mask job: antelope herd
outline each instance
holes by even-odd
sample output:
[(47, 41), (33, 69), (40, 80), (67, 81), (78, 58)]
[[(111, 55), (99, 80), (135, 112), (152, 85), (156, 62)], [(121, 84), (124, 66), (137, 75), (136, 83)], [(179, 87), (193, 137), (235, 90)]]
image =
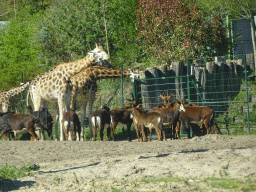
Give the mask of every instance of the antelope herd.
[[(175, 101), (171, 100), (172, 94), (168, 96), (159, 95), (165, 102), (154, 108), (150, 110), (143, 109), (139, 103), (137, 98), (133, 100), (130, 100), (132, 104), (122, 107), (124, 108), (110, 110), (108, 109), (104, 116), (102, 114), (106, 106), (102, 106), (102, 109), (94, 112), (94, 114), (91, 120), (94, 128), (94, 133), (96, 133), (97, 127), (95, 122), (97, 121), (100, 128), (100, 140), (103, 141), (103, 130), (105, 126), (107, 128), (108, 140), (110, 140), (110, 130), (112, 134), (112, 138), (114, 141), (114, 132), (117, 125), (127, 125), (128, 139), (130, 142), (130, 127), (133, 122), (136, 132), (138, 141), (148, 141), (147, 135), (149, 131), (149, 141), (151, 141), (152, 129), (154, 129), (156, 133), (158, 141), (166, 140), (166, 134), (165, 129), (163, 125), (167, 123), (171, 132), (171, 137), (172, 139), (176, 138), (180, 139), (180, 127), (184, 124), (186, 125), (186, 129), (188, 133), (188, 137), (190, 138), (190, 128), (189, 128), (191, 124), (197, 124), (203, 132), (204, 126), (207, 131), (207, 135), (212, 128), (216, 134), (220, 132), (218, 127), (214, 120), (214, 110), (207, 107), (201, 107), (195, 104), (185, 104), (185, 100), (177, 100)], [(95, 141), (95, 134), (94, 139)]]

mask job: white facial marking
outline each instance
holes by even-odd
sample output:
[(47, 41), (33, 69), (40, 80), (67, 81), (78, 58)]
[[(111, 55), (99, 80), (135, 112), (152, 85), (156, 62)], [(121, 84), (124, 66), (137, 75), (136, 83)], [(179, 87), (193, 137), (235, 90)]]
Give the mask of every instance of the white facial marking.
[(183, 104), (181, 104), (180, 107), (179, 111), (181, 111), (185, 112), (186, 111)]

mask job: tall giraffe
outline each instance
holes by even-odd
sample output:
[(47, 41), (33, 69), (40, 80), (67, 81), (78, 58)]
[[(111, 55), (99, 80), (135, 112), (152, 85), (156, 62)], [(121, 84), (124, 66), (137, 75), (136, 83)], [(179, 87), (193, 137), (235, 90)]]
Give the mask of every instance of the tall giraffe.
[(37, 76), (31, 83), (30, 89), (26, 99), (28, 104), (28, 98), (30, 93), (34, 107), (34, 111), (39, 111), (42, 101), (46, 101), (57, 100), (59, 112), (60, 132), (60, 141), (63, 141), (63, 133), (62, 122), (61, 124), (63, 118), (64, 112), (68, 111), (69, 107), (70, 107), (71, 91), (69, 87), (69, 81), (70, 77), (78, 73), (85, 68), (94, 65), (105, 65), (109, 59), (109, 57), (106, 53), (101, 46), (99, 48), (96, 44), (96, 48), (88, 53), (84, 58), (71, 62), (58, 64), (49, 71)]
[[(95, 99), (95, 95), (97, 90), (97, 83), (96, 81), (100, 79), (115, 78), (120, 78), (121, 76), (121, 70), (119, 69), (106, 68), (97, 66), (93, 66), (84, 69), (80, 72), (70, 78), (72, 90), (72, 95), (70, 104), (70, 108), (74, 108), (74, 104), (76, 99), (76, 95), (81, 95), (83, 96), (82, 115), (82, 120), (81, 122), (83, 123), (84, 118), (86, 111), (86, 107), (88, 100), (89, 102), (89, 116), (88, 114), (89, 119), (90, 119), (92, 112), (92, 106)], [(123, 76), (125, 77), (129, 77), (129, 76), (133, 79), (137, 77), (138, 76), (137, 72), (133, 72), (130, 70), (124, 70), (123, 72)], [(83, 126), (81, 126), (81, 135), (80, 137), (82, 141), (83, 139)], [(92, 136), (92, 132), (91, 127), (90, 125), (90, 137)]]
[(10, 98), (12, 98), (21, 93), (29, 86), (29, 82), (25, 83), (21, 83), (20, 85), (14, 87), (7, 90), (1, 91), (0, 94), (0, 105), (2, 105), (2, 111), (4, 112), (8, 112), (10, 104)]

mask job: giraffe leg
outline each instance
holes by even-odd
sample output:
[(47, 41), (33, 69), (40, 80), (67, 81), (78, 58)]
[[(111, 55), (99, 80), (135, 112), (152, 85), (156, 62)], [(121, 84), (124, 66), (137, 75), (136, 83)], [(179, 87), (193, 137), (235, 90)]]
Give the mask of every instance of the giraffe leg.
[(2, 104), (2, 111), (4, 112), (8, 112), (9, 110), (8, 111), (9, 107), (9, 100), (5, 100)]
[(59, 110), (59, 118), (60, 132), (60, 141), (63, 141), (64, 139), (64, 135), (63, 130), (62, 123), (64, 112), (64, 102), (60, 99), (58, 100)]
[[(88, 118), (91, 119), (92, 113), (92, 109), (95, 98), (95, 97), (97, 86), (93, 86), (90, 88), (89, 95), (89, 107)], [(91, 139), (92, 137), (92, 128), (91, 121), (89, 121), (90, 137)]]
[(84, 139), (84, 119), (86, 115), (86, 110), (87, 102), (85, 99), (82, 105), (82, 110), (81, 125), (80, 140), (81, 141), (85, 140)]

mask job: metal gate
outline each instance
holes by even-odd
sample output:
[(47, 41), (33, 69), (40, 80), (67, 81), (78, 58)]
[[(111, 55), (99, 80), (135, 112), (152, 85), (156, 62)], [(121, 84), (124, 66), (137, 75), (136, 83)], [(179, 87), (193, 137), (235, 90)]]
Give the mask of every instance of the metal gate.
[[(161, 70), (154, 68), (140, 72), (140, 76), (145, 78), (135, 80), (133, 87), (135, 95), (139, 97), (144, 108), (146, 109), (150, 109), (157, 106), (163, 102), (159, 95), (161, 94), (166, 96), (172, 93), (174, 94), (173, 99), (186, 99), (190, 103), (194, 103), (201, 106), (207, 106), (215, 111), (215, 120), (222, 131), (232, 132), (233, 131), (247, 128), (249, 134), (250, 133), (250, 120), (253, 122), (254, 112), (254, 95), (256, 95), (252, 86), (248, 92), (248, 81), (255, 76), (249, 76), (248, 73), (253, 72), (246, 63), (246, 56), (242, 55), (232, 60), (228, 60), (223, 57), (221, 61), (210, 61), (214, 59), (196, 60), (189, 59), (185, 62), (173, 62), (171, 67), (165, 70)], [(253, 80), (249, 85), (249, 86), (253, 85)], [(252, 118), (250, 119), (250, 114)]]

